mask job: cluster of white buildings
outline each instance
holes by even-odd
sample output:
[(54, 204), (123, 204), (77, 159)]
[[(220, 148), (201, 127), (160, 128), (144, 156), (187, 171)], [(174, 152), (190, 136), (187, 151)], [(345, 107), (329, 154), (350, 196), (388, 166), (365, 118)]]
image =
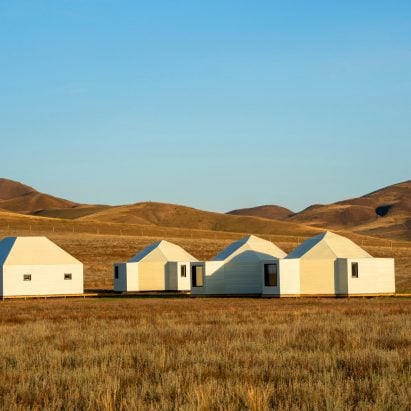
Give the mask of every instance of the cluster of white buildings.
[[(349, 239), (331, 232), (327, 232), (309, 239), (288, 254), (271, 242), (254, 236), (245, 237), (231, 244), (209, 261), (199, 261), (179, 246), (163, 240), (150, 245), (126, 262), (113, 264), (114, 290), (118, 292), (167, 291), (184, 291), (196, 295), (248, 295), (277, 297), (298, 296), (339, 296), (395, 294), (395, 279), (394, 258), (374, 258)], [(83, 264), (45, 237), (7, 237), (0, 242), (0, 296), (78, 295), (83, 293)]]
[(248, 295), (281, 297), (292, 296), (339, 296), (395, 294), (395, 278), (394, 259), (373, 257), (349, 239), (330, 232), (327, 232), (307, 240), (288, 255), (273, 243), (255, 236), (249, 236), (231, 244), (209, 261), (198, 261), (192, 256), (180, 247), (166, 241), (156, 242), (125, 263), (114, 264), (114, 290), (121, 292), (156, 291), (190, 291), (192, 295)]

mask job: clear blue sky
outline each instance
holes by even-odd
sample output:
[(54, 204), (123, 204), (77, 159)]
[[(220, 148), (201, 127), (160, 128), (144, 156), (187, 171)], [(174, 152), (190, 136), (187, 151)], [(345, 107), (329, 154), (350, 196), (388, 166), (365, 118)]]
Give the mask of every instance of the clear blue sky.
[(42, 191), (81, 202), (117, 204), (149, 200), (178, 203), (216, 211), (265, 204), (278, 204), (297, 210), (318, 202), (331, 202), (366, 193), (380, 187), (411, 178), (411, 1), (296, 1), (194, 0), (142, 1), (101, 0), (0, 0), (0, 128), (1, 150), (0, 176), (24, 182)]

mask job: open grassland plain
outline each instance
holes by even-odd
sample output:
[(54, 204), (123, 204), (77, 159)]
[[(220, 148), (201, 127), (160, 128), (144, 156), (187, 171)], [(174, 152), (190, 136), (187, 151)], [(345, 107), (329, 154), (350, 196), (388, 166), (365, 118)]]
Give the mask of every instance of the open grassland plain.
[(0, 401), (3, 409), (203, 409), (315, 409), (408, 410), (410, 402), (411, 344), (411, 300), (387, 298), (361, 299), (269, 299), (132, 298), (126, 299), (94, 299), (9, 301), (0, 303), (0, 324), (2, 337), (0, 341)]
[[(211, 258), (229, 244), (247, 234), (201, 230), (191, 230), (159, 227), (93, 224), (89, 226), (75, 225), (58, 225), (52, 221), (48, 226), (42, 220), (42, 225), (14, 225), (10, 223), (0, 225), (0, 238), (19, 235), (45, 235), (69, 252), (84, 264), (85, 289), (112, 289), (113, 285), (112, 264), (118, 262), (127, 261), (134, 255), (148, 245), (158, 240), (165, 239), (181, 246), (194, 256), (200, 260), (206, 260)], [(411, 242), (385, 240), (348, 233), (343, 233), (351, 238), (372, 255), (376, 257), (394, 257), (396, 266), (396, 291), (402, 293), (411, 293)], [(286, 252), (290, 252), (308, 237), (289, 233), (264, 235), (257, 233), (255, 234), (273, 242)]]

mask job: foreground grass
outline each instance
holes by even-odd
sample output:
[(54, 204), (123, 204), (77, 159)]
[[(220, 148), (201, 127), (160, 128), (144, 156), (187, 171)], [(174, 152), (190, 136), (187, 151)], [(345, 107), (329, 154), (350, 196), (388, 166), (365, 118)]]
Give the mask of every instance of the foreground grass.
[(0, 365), (0, 401), (3, 409), (29, 408), (42, 409), (248, 409), (260, 410), (267, 408), (296, 409), (408, 409), (411, 394), (409, 383), (411, 368), (411, 301), (388, 299), (354, 300), (343, 299), (310, 300), (194, 299), (129, 299), (125, 300), (68, 300), (14, 301), (0, 303), (1, 350)]

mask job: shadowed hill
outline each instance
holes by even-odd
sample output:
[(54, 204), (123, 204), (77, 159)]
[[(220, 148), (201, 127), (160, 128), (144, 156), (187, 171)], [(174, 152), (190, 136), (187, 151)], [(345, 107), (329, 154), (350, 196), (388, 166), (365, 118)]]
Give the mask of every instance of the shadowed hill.
[(274, 205), (264, 205), (260, 206), (248, 208), (233, 210), (226, 213), (230, 215), (235, 215), (252, 216), (276, 220), (283, 220), (292, 215), (296, 213), (286, 208)]
[(77, 219), (81, 217), (90, 215), (105, 209), (110, 208), (110, 206), (104, 205), (83, 205), (79, 204), (69, 208), (60, 208), (42, 209), (31, 213), (32, 215), (55, 218), (71, 220)]

